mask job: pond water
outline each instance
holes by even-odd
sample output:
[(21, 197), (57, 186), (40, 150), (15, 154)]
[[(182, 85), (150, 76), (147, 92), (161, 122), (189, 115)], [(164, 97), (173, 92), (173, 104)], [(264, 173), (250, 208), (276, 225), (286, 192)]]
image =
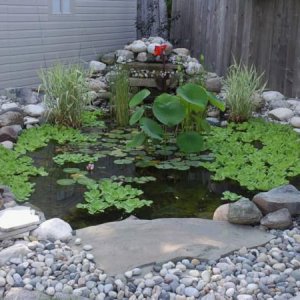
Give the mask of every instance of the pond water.
[[(121, 175), (133, 177), (148, 176), (153, 176), (158, 179), (154, 182), (149, 182), (143, 185), (133, 184), (132, 185), (144, 191), (143, 199), (152, 200), (153, 204), (149, 207), (145, 207), (134, 211), (133, 215), (142, 219), (149, 219), (173, 217), (192, 217), (211, 218), (215, 209), (224, 202), (220, 199), (222, 192), (230, 188), (231, 191), (241, 192), (237, 186), (227, 183), (216, 183), (210, 180), (210, 175), (206, 170), (199, 168), (192, 168), (188, 171), (163, 170), (159, 170), (155, 168), (137, 168), (134, 164), (128, 165), (116, 165), (113, 158), (108, 156), (100, 159), (95, 165), (95, 170), (87, 176), (95, 179), (108, 178), (114, 175)], [(81, 185), (61, 186), (56, 183), (58, 179), (66, 178), (66, 173), (62, 172), (64, 167), (75, 167), (85, 170), (86, 164), (67, 164), (62, 167), (54, 163), (53, 158), (56, 152), (56, 145), (51, 143), (46, 147), (31, 154), (34, 159), (37, 166), (43, 166), (50, 175), (47, 177), (38, 177), (34, 179), (36, 186), (30, 202), (42, 210), (47, 218), (59, 217), (69, 222), (75, 229), (84, 227), (123, 219), (130, 216), (117, 209), (109, 209), (104, 213), (94, 215), (90, 215), (84, 210), (76, 208), (76, 205), (84, 200), (83, 195), (85, 187)]]

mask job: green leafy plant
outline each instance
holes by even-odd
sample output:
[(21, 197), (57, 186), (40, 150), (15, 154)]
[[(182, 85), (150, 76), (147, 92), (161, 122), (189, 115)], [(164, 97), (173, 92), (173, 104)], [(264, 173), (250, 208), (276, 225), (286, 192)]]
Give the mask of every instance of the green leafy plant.
[(37, 168), (33, 166), (33, 161), (30, 157), (22, 156), (18, 153), (14, 151), (5, 149), (0, 145), (0, 184), (6, 185), (10, 187), (17, 200), (21, 202), (29, 199), (29, 197), (33, 191), (34, 184), (29, 181), (30, 177), (35, 176), (46, 176), (47, 174), (43, 168)]
[(138, 133), (128, 145), (131, 147), (137, 147), (143, 144), (149, 138), (160, 141), (165, 141), (167, 136), (166, 129), (175, 128), (176, 132), (179, 126), (183, 131), (177, 136), (177, 145), (181, 151), (187, 153), (198, 152), (203, 149), (203, 140), (200, 131), (207, 128), (208, 125), (205, 119), (207, 107), (209, 103), (217, 107), (221, 110), (225, 109), (224, 104), (203, 88), (201, 86), (189, 83), (177, 89), (177, 95), (172, 95), (165, 93), (155, 98), (152, 108), (152, 112), (156, 121), (144, 116), (146, 109), (142, 102), (149, 96), (150, 92), (146, 89), (141, 91), (130, 100), (129, 105), (132, 108), (137, 107), (130, 119), (129, 123), (132, 125), (139, 123), (142, 132)]
[(229, 69), (227, 77), (225, 81), (226, 95), (226, 104), (229, 109), (230, 113), (230, 120), (237, 122), (243, 122), (248, 120), (252, 115), (254, 109), (254, 105), (252, 99), (253, 95), (257, 92), (261, 92), (265, 88), (265, 84), (262, 83), (263, 74), (258, 74), (254, 66), (249, 67), (235, 62)]
[(222, 193), (222, 197), (221, 200), (225, 201), (229, 201), (234, 202), (242, 198), (242, 196), (235, 193), (228, 191), (226, 191)]
[(95, 110), (93, 111), (84, 111), (82, 114), (82, 127), (90, 127), (105, 128), (105, 122), (99, 118), (103, 117), (103, 112), (100, 110)]
[(129, 100), (130, 98), (129, 93), (130, 95), (129, 76), (128, 71), (124, 68), (121, 67), (115, 71), (116, 73), (113, 79), (111, 87), (112, 93), (112, 102), (114, 106), (114, 111), (116, 118), (117, 124), (120, 126), (126, 126), (128, 125), (129, 117)]
[(20, 154), (24, 154), (27, 152), (31, 152), (46, 146), (50, 141), (55, 141), (60, 144), (64, 144), (69, 143), (76, 144), (86, 142), (91, 142), (96, 140), (88, 135), (82, 134), (79, 130), (62, 126), (57, 126), (46, 124), (39, 127), (35, 127), (28, 129), (22, 133), (18, 140), (17, 144), (14, 151)]
[(73, 153), (65, 152), (65, 153), (57, 155), (58, 156), (53, 157), (54, 162), (60, 165), (64, 165), (66, 163), (73, 163), (77, 164), (82, 163), (87, 163), (96, 162), (101, 156), (101, 154), (90, 155), (78, 153)]
[(205, 144), (214, 157), (214, 161), (206, 162), (202, 162), (201, 165), (213, 173), (212, 179), (216, 181), (222, 181), (226, 179), (230, 179), (237, 182), (242, 186), (251, 191), (266, 191), (271, 189), (288, 183), (290, 178), (300, 175), (300, 153), (299, 149), (300, 141), (299, 135), (288, 126), (262, 121), (264, 120), (255, 119), (241, 124), (230, 123), (227, 128), (219, 128), (215, 127), (207, 134)]
[(107, 208), (114, 207), (125, 210), (126, 213), (132, 213), (135, 209), (151, 205), (152, 201), (146, 200), (141, 200), (139, 197), (144, 193), (141, 190), (134, 188), (129, 185), (124, 186), (111, 180), (106, 179), (99, 182), (99, 184), (95, 184), (87, 186), (88, 190), (84, 195), (85, 199), (85, 203), (79, 204), (78, 203), (77, 207), (88, 210), (89, 214), (94, 214), (104, 212)]
[(38, 73), (42, 83), (40, 87), (45, 93), (44, 102), (47, 108), (48, 113), (47, 117), (50, 122), (54, 124), (68, 126), (77, 128), (81, 126), (82, 122), (82, 114), (86, 105), (88, 104), (88, 88), (86, 80), (87, 74), (80, 65), (69, 65), (57, 64), (53, 67), (48, 69), (43, 69)]

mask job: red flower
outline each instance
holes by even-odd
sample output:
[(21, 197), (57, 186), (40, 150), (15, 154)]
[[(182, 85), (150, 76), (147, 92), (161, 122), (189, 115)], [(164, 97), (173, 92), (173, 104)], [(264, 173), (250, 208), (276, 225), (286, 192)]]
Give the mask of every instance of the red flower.
[(155, 46), (154, 53), (155, 56), (161, 56), (163, 55), (165, 50), (166, 50), (167, 46), (166, 44), (161, 44), (163, 45)]

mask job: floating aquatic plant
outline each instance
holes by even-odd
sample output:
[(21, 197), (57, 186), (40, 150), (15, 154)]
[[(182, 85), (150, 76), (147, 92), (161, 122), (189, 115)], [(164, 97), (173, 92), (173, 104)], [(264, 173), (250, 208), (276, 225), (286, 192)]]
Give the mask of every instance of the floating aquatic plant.
[(125, 210), (126, 213), (132, 213), (135, 209), (151, 205), (152, 201), (140, 199), (140, 197), (144, 192), (129, 185), (124, 185), (124, 187), (121, 183), (117, 183), (107, 179), (101, 181), (97, 184), (87, 185), (88, 191), (84, 193), (85, 202), (77, 205), (78, 208), (86, 209), (90, 214), (94, 214), (104, 212), (107, 208), (114, 207), (120, 209)]

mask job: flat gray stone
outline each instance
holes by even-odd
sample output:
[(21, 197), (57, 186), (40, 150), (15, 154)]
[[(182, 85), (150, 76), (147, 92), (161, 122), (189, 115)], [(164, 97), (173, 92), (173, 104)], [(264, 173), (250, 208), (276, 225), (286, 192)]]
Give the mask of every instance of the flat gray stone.
[(48, 300), (52, 299), (53, 298), (43, 293), (36, 291), (29, 291), (25, 289), (19, 288), (11, 288), (8, 292), (4, 299), (5, 300)]
[(9, 239), (13, 239), (22, 238), (25, 236), (29, 236), (30, 231), (31, 231), (37, 228), (38, 225), (30, 225), (32, 226), (27, 226), (19, 229), (8, 231), (3, 231), (5, 232), (0, 231), (0, 241), (2, 240)]
[(5, 232), (7, 232), (30, 226), (35, 225), (40, 223), (40, 219), (38, 215), (36, 215), (34, 209), (33, 211), (30, 207), (22, 206), (16, 206), (14, 207), (5, 209), (5, 210), (0, 211), (0, 231)]
[(77, 236), (73, 238), (72, 245), (76, 238), (81, 238), (83, 244), (91, 244), (93, 247), (92, 253), (98, 266), (110, 275), (120, 274), (136, 267), (145, 267), (157, 263), (165, 262), (174, 259), (190, 257), (204, 259), (216, 259), (233, 251), (244, 247), (249, 248), (265, 244), (274, 237), (267, 233), (251, 227), (230, 224), (226, 222), (219, 222), (210, 220), (187, 218), (180, 219), (133, 220), (131, 220), (109, 223), (77, 230)]
[(253, 201), (260, 209), (264, 213), (262, 214), (267, 214), (278, 210), (283, 208), (287, 208), (292, 216), (300, 215), (300, 192), (294, 186), (290, 185), (285, 185), (271, 190), (267, 192), (263, 192), (258, 194), (254, 196)]

